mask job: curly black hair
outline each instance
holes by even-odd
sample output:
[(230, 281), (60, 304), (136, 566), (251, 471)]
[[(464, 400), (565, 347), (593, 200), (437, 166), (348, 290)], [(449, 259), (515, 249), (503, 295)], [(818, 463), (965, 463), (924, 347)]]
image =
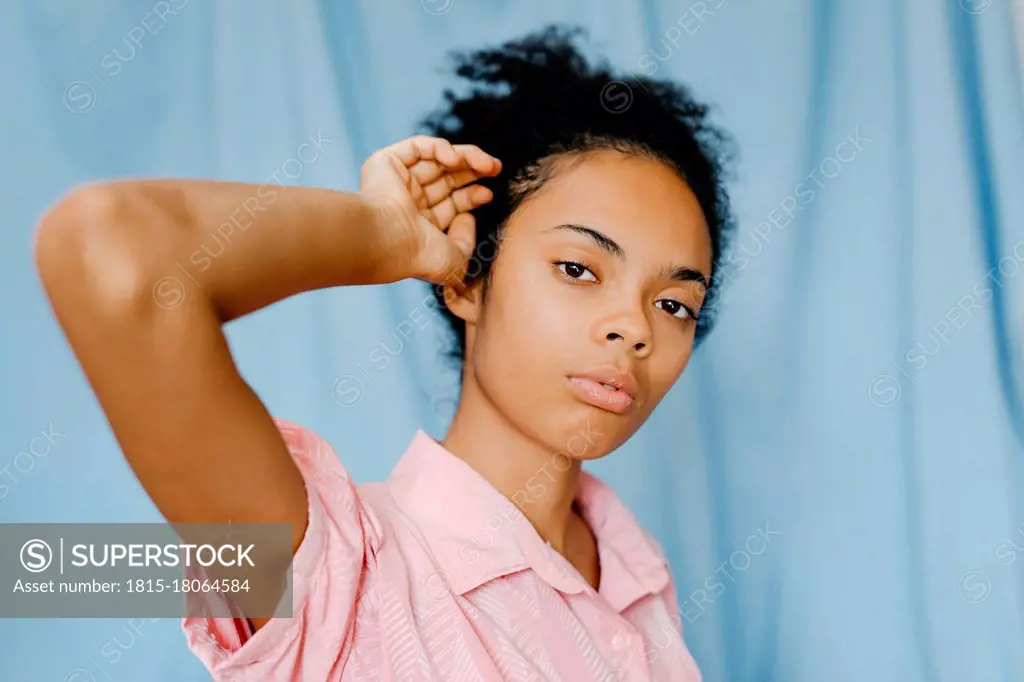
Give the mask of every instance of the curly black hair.
[[(491, 265), (499, 249), (502, 227), (520, 204), (563, 167), (557, 162), (607, 148), (657, 159), (678, 171), (696, 196), (709, 229), (713, 253), (713, 273), (695, 331), (695, 345), (712, 329), (726, 244), (734, 228), (725, 185), (725, 170), (731, 158), (731, 138), (709, 122), (709, 106), (695, 100), (687, 87), (674, 82), (617, 74), (605, 63), (589, 64), (572, 42), (582, 29), (553, 26), (496, 48), (454, 54), (455, 73), (472, 85), (467, 95), (445, 90), (446, 106), (428, 116), (422, 123), (426, 133), (456, 143), (475, 144), (504, 163), (500, 175), (479, 181), (494, 192), (493, 201), (474, 210), (477, 248), (469, 263), (467, 282), (484, 277), (484, 297)], [(446, 308), (443, 287), (434, 289), (437, 305), (455, 333), (456, 341), (450, 355), (461, 361), (464, 352), (465, 323)]]

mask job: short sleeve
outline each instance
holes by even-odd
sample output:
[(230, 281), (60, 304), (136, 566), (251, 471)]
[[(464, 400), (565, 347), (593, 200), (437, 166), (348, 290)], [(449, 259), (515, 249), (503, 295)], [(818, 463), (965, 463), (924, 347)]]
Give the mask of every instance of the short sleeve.
[(366, 565), (367, 547), (379, 525), (371, 512), (361, 502), (357, 488), (331, 447), (309, 430), (283, 420), (274, 420), (304, 481), (307, 495), (308, 517), (306, 532), (293, 558), (292, 582), (293, 618), (273, 618), (253, 635), (245, 619), (185, 617), (181, 622), (189, 648), (204, 663), (215, 681), (254, 680), (280, 681), (327, 680), (342, 658), (344, 643), (354, 620), (359, 587)]

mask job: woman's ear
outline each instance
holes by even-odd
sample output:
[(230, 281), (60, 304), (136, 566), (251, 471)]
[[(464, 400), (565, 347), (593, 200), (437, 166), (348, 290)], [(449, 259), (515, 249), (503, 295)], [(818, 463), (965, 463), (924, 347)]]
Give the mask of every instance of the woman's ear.
[(482, 301), (484, 275), (478, 278), (459, 293), (451, 284), (445, 284), (443, 293), (446, 307), (456, 316), (468, 324), (476, 324), (479, 318)]
[[(474, 274), (471, 284), (456, 287), (446, 281), (443, 285), (443, 296), (446, 306), (451, 313), (469, 325), (476, 325), (481, 318), (487, 279), (493, 271), (500, 251), (507, 247), (510, 238), (503, 229), (500, 238), (497, 233), (492, 233), (472, 249), (473, 255), (467, 265), (467, 272)], [(474, 222), (469, 219), (458, 225), (453, 224), (449, 232), (449, 236), (470, 244), (475, 244)]]

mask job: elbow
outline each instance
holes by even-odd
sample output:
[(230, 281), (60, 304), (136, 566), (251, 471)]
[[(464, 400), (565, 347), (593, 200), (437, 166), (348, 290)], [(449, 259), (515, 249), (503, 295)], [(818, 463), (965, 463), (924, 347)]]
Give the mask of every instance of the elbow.
[(147, 298), (152, 302), (153, 289), (154, 241), (138, 230), (140, 207), (129, 183), (104, 183), (86, 185), (76, 188), (51, 207), (43, 217), (36, 230), (33, 248), (36, 267), (47, 295), (59, 315), (60, 308), (81, 310), (93, 313), (121, 313), (135, 308)]

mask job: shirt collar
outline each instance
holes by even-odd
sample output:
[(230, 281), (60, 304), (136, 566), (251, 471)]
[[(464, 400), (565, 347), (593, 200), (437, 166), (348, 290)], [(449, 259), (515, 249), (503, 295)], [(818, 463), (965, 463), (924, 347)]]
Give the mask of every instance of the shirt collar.
[[(591, 589), (568, 561), (546, 544), (518, 507), (465, 462), (452, 454), (422, 430), (418, 430), (388, 479), (388, 488), (398, 507), (416, 521), (415, 529), (430, 547), (442, 569), (437, 571), (455, 594), (464, 594), (488, 581), (529, 568), (556, 589), (571, 594)], [(668, 566), (656, 543), (643, 531), (631, 513), (608, 486), (589, 473), (583, 471), (576, 501), (597, 539), (601, 571), (600, 595), (619, 612), (641, 597), (663, 590), (670, 580)]]

